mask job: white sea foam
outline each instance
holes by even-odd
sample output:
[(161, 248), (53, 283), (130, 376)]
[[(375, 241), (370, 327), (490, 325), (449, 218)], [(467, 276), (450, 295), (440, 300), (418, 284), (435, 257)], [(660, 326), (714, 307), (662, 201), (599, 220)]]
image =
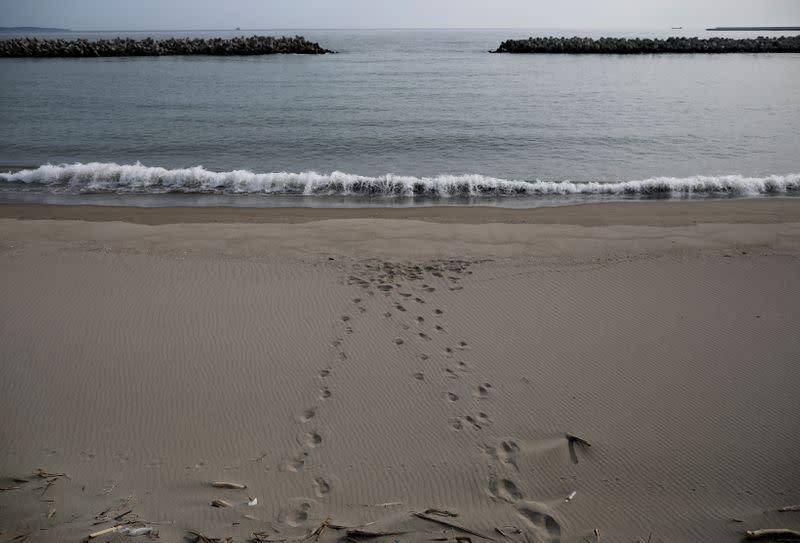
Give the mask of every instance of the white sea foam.
[(312, 172), (293, 173), (287, 172), (256, 173), (245, 170), (222, 172), (209, 171), (200, 166), (182, 169), (169, 169), (145, 166), (139, 163), (128, 165), (95, 162), (56, 165), (48, 164), (36, 168), (0, 174), (0, 182), (60, 192), (152, 194), (167, 193), (349, 195), (399, 196), (406, 197), (423, 196), (440, 197), (463, 196), (470, 197), (520, 195), (536, 196), (555, 195), (640, 195), (731, 195), (748, 196), (800, 192), (800, 173), (762, 177), (747, 177), (739, 175), (675, 177), (657, 177), (641, 180), (609, 182), (535, 181), (509, 180), (478, 175), (440, 175), (429, 177), (400, 176), (391, 174), (375, 177), (355, 175), (337, 171), (327, 174)]

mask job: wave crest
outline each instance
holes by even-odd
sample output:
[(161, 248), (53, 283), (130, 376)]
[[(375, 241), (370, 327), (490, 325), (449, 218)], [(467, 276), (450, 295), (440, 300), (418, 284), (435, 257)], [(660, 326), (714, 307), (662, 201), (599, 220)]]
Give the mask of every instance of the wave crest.
[(677, 195), (747, 195), (776, 194), (800, 191), (800, 173), (762, 177), (746, 177), (739, 175), (675, 177), (657, 177), (641, 180), (613, 182), (531, 181), (508, 180), (475, 174), (465, 175), (440, 175), (429, 177), (400, 176), (391, 174), (376, 177), (362, 176), (336, 171), (326, 175), (311, 171), (298, 173), (284, 172), (256, 173), (245, 170), (214, 172), (199, 166), (181, 169), (169, 169), (145, 166), (140, 163), (126, 165), (93, 162), (55, 165), (49, 164), (32, 169), (0, 173), (0, 182), (44, 188), (59, 192), (84, 193), (158, 194), (167, 193), (342, 195), (457, 197), (508, 196), (519, 195), (536, 196), (603, 195), (662, 196)]

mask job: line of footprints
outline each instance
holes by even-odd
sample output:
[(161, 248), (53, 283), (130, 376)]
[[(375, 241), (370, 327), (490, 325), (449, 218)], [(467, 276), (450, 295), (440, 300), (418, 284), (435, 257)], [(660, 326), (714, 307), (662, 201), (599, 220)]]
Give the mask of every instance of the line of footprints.
[[(424, 296), (443, 288), (454, 292), (463, 290), (462, 282), (465, 276), (473, 273), (467, 269), (471, 263), (463, 260), (444, 260), (422, 265), (406, 265), (387, 262), (370, 261), (356, 266), (353, 273), (347, 277), (346, 285), (361, 289), (358, 296), (351, 298), (357, 312), (349, 312), (341, 316), (342, 335), (330, 342), (336, 363), (347, 360), (345, 344), (347, 336), (354, 334), (354, 317), (368, 312), (364, 302), (367, 297), (386, 300), (386, 306), (381, 310), (383, 318), (394, 319), (406, 337), (416, 335), (423, 345), (434, 340), (433, 334), (448, 334), (443, 324), (444, 311), (440, 308), (428, 306)], [(560, 525), (548, 514), (530, 506), (512, 478), (497, 476), (498, 471), (519, 471), (516, 460), (519, 448), (515, 442), (508, 440), (497, 445), (483, 447), (491, 471), (487, 490), (492, 499), (514, 505), (522, 520), (535, 529), (547, 541), (558, 541), (560, 537)], [(469, 372), (469, 365), (464, 361), (470, 346), (463, 340), (444, 348), (440, 355), (445, 361), (443, 371), (446, 378), (455, 379)], [(283, 468), (294, 473), (302, 469), (311, 451), (322, 444), (323, 438), (318, 432), (312, 430), (305, 433), (302, 438), (303, 452), (287, 461)], [(458, 415), (448, 421), (453, 431), (480, 430), (493, 422), (485, 411)], [(333, 396), (326, 382), (335, 365), (320, 369), (319, 407), (307, 408), (298, 418), (302, 424), (309, 424), (317, 414), (317, 409)], [(482, 383), (475, 385), (472, 394), (476, 401), (489, 399), (494, 391), (491, 383)], [(315, 495), (321, 499), (331, 492), (331, 483), (323, 477), (316, 477), (313, 481)], [(307, 517), (308, 504), (301, 504), (301, 508), (294, 512), (293, 524), (297, 525)], [(445, 400), (457, 407), (461, 398), (451, 389), (442, 392)], [(415, 370), (410, 377), (422, 382), (425, 378), (424, 370)], [(431, 354), (419, 352), (414, 356), (421, 362), (431, 361)], [(406, 348), (407, 340), (399, 336), (394, 339), (395, 347)]]

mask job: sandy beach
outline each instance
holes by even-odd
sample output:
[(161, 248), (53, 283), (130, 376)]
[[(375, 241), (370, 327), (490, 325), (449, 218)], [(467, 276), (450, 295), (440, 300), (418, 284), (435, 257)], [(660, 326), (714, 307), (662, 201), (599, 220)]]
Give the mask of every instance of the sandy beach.
[[(75, 541), (116, 526), (97, 541), (129, 541), (137, 528), (152, 528), (163, 541), (193, 540), (192, 533), (240, 541), (358, 540), (382, 541), (683, 542), (741, 541), (747, 529), (800, 528), (800, 512), (777, 511), (800, 503), (800, 198), (637, 202), (520, 210), (491, 208), (335, 209), (129, 208), (0, 204), (0, 541)], [(214, 481), (240, 483), (247, 488), (217, 488)]]

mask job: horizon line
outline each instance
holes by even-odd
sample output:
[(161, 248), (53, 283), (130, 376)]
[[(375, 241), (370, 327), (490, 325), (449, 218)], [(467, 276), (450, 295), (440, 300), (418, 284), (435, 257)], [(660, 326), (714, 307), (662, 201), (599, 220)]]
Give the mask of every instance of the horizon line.
[[(36, 29), (72, 32), (148, 32), (152, 31), (165, 32), (190, 32), (253, 31), (276, 30), (280, 31), (287, 30), (529, 30), (538, 29), (571, 30), (575, 29), (592, 30), (674, 30), (673, 26), (600, 26), (596, 27), (586, 26), (454, 26), (450, 27), (434, 26), (362, 27), (289, 27), (211, 28), (135, 28), (123, 29), (119, 28), (99, 29), (78, 29), (31, 25), (0, 26), (1, 30), (28, 29)], [(698, 26), (682, 26), (682, 29), (705, 30), (708, 26), (700, 25)]]

